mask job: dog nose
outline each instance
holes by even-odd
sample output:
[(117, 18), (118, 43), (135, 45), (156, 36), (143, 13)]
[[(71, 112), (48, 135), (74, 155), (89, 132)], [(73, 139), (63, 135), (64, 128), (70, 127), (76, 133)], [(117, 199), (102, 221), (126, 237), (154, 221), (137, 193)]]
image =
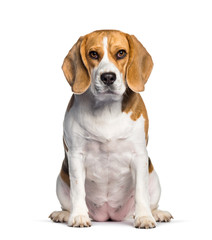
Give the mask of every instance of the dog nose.
[(101, 79), (105, 85), (109, 85), (108, 86), (113, 84), (116, 79), (116, 74), (112, 72), (109, 72), (101, 74)]

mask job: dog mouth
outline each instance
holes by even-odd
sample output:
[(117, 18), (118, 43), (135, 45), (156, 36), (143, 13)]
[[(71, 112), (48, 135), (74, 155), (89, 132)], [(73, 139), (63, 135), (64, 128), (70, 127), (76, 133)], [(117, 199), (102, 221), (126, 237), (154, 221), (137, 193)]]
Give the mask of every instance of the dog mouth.
[(102, 92), (102, 94), (110, 95), (112, 94), (115, 95), (113, 94), (117, 95), (118, 94), (114, 91), (110, 89), (107, 90)]
[(98, 94), (105, 95), (121, 95), (120, 92), (121, 89), (113, 89), (109, 87), (104, 89), (99, 89), (95, 87), (95, 89)]
[(93, 95), (100, 101), (107, 101), (109, 100), (116, 101), (120, 100), (120, 98), (123, 94), (121, 90), (119, 89), (112, 89), (108, 87), (109, 88), (99, 89), (95, 87), (95, 91), (92, 92)]
[(95, 86), (95, 90), (97, 94), (101, 94), (105, 95), (103, 94), (107, 95), (111, 95), (115, 94), (116, 95), (117, 94), (116, 91), (113, 90), (109, 88), (105, 89), (99, 89), (96, 87)]

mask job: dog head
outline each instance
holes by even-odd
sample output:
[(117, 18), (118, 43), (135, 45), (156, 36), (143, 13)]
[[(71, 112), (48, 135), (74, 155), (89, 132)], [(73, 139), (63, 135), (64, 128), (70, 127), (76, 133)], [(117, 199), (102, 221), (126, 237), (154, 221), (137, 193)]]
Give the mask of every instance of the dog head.
[(81, 94), (90, 89), (91, 93), (97, 98), (101, 100), (107, 99), (116, 99), (121, 97), (128, 87), (135, 92), (139, 92), (144, 90), (144, 86), (147, 81), (153, 66), (152, 58), (143, 46), (137, 39), (135, 36), (126, 34), (122, 32), (114, 30), (101, 30), (89, 34), (79, 38), (79, 39), (69, 52), (64, 61), (62, 68), (65, 76), (72, 88), (72, 91), (76, 94)]

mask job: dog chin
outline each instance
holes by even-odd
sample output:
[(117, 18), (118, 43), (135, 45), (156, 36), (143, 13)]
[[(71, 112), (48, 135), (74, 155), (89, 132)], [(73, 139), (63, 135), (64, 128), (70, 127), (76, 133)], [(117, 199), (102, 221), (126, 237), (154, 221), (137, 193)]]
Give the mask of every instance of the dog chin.
[(110, 90), (105, 90), (107, 91), (96, 91), (94, 95), (97, 100), (98, 98), (98, 101), (119, 101), (122, 97), (123, 93), (121, 92), (114, 91)]

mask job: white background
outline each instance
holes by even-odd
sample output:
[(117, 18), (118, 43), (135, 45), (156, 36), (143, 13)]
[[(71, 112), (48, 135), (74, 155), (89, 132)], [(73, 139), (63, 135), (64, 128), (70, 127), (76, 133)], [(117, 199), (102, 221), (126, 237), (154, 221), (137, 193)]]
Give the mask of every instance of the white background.
[[(0, 104), (0, 147), (0, 185), (0, 230), (1, 239), (117, 239), (145, 239), (185, 239), (194, 237), (211, 238), (211, 201), (211, 166), (212, 156), (211, 152), (212, 120), (211, 108), (212, 98), (212, 46), (212, 17), (210, 1), (169, 1), (136, 1), (132, 0), (78, 1), (8, 1), (0, 2)], [(157, 228), (152, 230), (135, 230), (130, 223), (93, 223), (92, 227), (87, 229), (69, 228), (64, 224), (53, 224), (47, 217), (52, 211), (61, 209), (55, 193), (55, 182), (63, 160), (62, 125), (65, 110), (71, 95), (71, 90), (62, 73), (61, 66), (64, 58), (68, 51), (80, 36), (98, 29), (118, 29), (136, 36), (148, 50), (154, 60), (154, 69), (142, 95), (148, 111), (150, 122), (148, 152), (161, 180), (162, 194), (160, 208), (171, 212), (175, 219), (170, 223), (158, 224)]]

